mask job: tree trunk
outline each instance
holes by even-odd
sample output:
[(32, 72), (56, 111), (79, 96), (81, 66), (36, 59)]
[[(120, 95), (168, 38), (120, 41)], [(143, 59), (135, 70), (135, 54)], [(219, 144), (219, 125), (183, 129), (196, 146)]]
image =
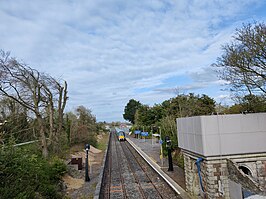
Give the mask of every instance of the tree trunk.
[(54, 117), (53, 108), (51, 104), (49, 106), (49, 122), (50, 126), (49, 139), (52, 140), (53, 139), (55, 135), (53, 134), (55, 134), (54, 129), (54, 123), (53, 119)]
[(42, 154), (44, 158), (47, 158), (48, 156), (48, 150), (46, 138), (45, 133), (45, 128), (43, 120), (41, 117), (42, 116), (37, 116), (37, 120), (39, 125), (40, 131), (40, 138), (42, 145), (41, 144), (42, 150)]
[(64, 111), (68, 97), (67, 96), (67, 84), (68, 83), (64, 82), (64, 87), (61, 87), (60, 84), (58, 89), (59, 91), (58, 109), (58, 132), (61, 133), (63, 124), (63, 119)]

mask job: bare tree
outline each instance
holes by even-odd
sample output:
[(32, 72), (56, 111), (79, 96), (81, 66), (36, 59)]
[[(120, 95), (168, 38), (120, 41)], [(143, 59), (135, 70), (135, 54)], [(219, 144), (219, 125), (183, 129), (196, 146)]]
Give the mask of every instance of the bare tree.
[(67, 83), (68, 82), (64, 81), (64, 86), (60, 86), (62, 85), (58, 82), (55, 82), (57, 91), (58, 91), (58, 107), (57, 105), (58, 111), (58, 132), (60, 133), (62, 131), (63, 121), (63, 116), (65, 115), (63, 115), (67, 100), (68, 100), (67, 93)]
[[(54, 118), (56, 107), (59, 111), (60, 117), (63, 117), (63, 113), (67, 99), (67, 89), (66, 82), (64, 87), (59, 84), (56, 80), (48, 75), (43, 74), (38, 71), (18, 62), (16, 59), (9, 57), (9, 53), (6, 53), (0, 50), (0, 94), (7, 97), (12, 99), (20, 104), (24, 107), (33, 112), (38, 122), (40, 139), (42, 144), (42, 152), (44, 157), (48, 157), (48, 148), (47, 137), (47, 132), (45, 120), (44, 116), (48, 115), (49, 119), (49, 130), (48, 137), (52, 141), (56, 136), (54, 125), (55, 121)], [(62, 119), (58, 119), (61, 123), (59, 128), (61, 132), (62, 123)], [(58, 101), (58, 107), (53, 106), (55, 101)], [(59, 95), (58, 99), (55, 98)]]
[(223, 55), (217, 59), (217, 63), (213, 64), (214, 67), (216, 67), (218, 72), (221, 79), (226, 80), (229, 84), (231, 91), (237, 92), (242, 91), (247, 91), (249, 95), (255, 92), (266, 94), (266, 25), (263, 23), (254, 23), (254, 24), (248, 23), (250, 24), (245, 25), (245, 23), (241, 29), (236, 29), (236, 33), (234, 37), (234, 41), (230, 44), (223, 45)]
[(63, 141), (59, 139), (64, 136), (62, 126), (63, 128), (63, 121), (64, 111), (68, 97), (67, 96), (67, 85), (66, 81), (64, 81), (64, 85), (61, 85), (61, 83), (55, 79), (51, 77), (46, 75), (44, 80), (45, 80), (44, 84), (43, 84), (45, 89), (46, 95), (47, 96), (46, 101), (47, 115), (49, 119), (49, 140), (48, 144), (52, 143), (52, 147), (51, 147), (54, 152), (59, 152), (60, 148), (61, 141)]

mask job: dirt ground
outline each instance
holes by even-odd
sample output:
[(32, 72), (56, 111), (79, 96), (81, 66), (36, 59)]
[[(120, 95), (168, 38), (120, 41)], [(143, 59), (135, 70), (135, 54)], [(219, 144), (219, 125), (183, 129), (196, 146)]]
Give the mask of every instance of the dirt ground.
[[(86, 151), (84, 150), (77, 151), (71, 154), (71, 158), (76, 158), (80, 157), (82, 158), (83, 168), (81, 171), (77, 170), (77, 165), (68, 165), (68, 172), (63, 178), (63, 180), (66, 186), (66, 198), (80, 199), (89, 198), (93, 198), (96, 187), (99, 180), (99, 175), (102, 164), (105, 151), (106, 150), (100, 150), (92, 146), (91, 145), (88, 156), (89, 160), (89, 176), (90, 180), (89, 182), (85, 182), (85, 167)], [(102, 137), (98, 137), (99, 142), (100, 140), (104, 138), (101, 136)], [(77, 145), (74, 150), (77, 150)]]

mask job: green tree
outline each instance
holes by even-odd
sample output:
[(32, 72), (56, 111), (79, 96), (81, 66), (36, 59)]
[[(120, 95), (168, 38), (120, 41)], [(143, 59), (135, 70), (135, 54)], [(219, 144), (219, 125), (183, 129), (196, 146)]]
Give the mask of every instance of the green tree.
[(97, 130), (96, 117), (92, 114), (91, 110), (83, 106), (78, 106), (76, 109), (75, 113), (69, 112), (67, 114), (67, 131), (69, 135), (70, 144), (81, 143), (88, 143), (94, 146), (98, 145), (97, 144), (97, 138), (96, 140)]
[[(186, 95), (179, 95), (174, 98), (168, 99), (170, 100), (166, 100), (161, 104), (155, 104), (152, 108), (147, 105), (141, 105), (137, 110), (135, 116), (135, 125), (138, 127), (146, 127), (145, 129), (149, 128), (155, 125), (159, 122), (163, 120), (168, 124), (175, 122), (175, 118), (181, 117), (185, 117), (201, 115), (209, 115), (216, 112), (215, 107), (215, 103), (214, 99), (213, 99), (208, 96), (203, 94), (202, 96), (196, 95), (192, 93)], [(171, 125), (168, 129), (173, 129)]]
[(216, 111), (215, 106), (215, 100), (204, 94), (198, 99), (198, 113), (195, 113), (195, 115), (207, 115), (211, 114)]
[(149, 127), (153, 125), (166, 115), (166, 110), (164, 110), (163, 106), (159, 104), (156, 104), (152, 107), (147, 106), (149, 105), (141, 105), (136, 112), (135, 117), (135, 124), (138, 126), (149, 126)]
[(124, 119), (130, 121), (133, 125), (135, 122), (135, 116), (137, 109), (141, 107), (141, 103), (140, 102), (133, 99), (130, 99), (126, 106), (125, 107), (123, 117)]
[(262, 112), (266, 112), (266, 101), (265, 96), (261, 95), (247, 95), (240, 99), (239, 98), (239, 102), (226, 109), (225, 109), (223, 113), (230, 114), (249, 113), (255, 113)]
[(214, 99), (213, 99), (208, 96), (203, 94), (202, 96), (196, 95), (192, 93), (191, 93), (187, 95), (179, 95), (174, 98), (172, 98), (163, 102), (162, 105), (167, 111), (167, 115), (172, 115), (177, 118), (178, 117), (185, 117), (203, 115), (209, 115), (215, 112), (215, 103)]
[(260, 112), (266, 112), (266, 101), (265, 96), (251, 95), (247, 95), (242, 99), (241, 104), (244, 110), (244, 112), (251, 112), (255, 113)]
[(244, 109), (242, 105), (240, 104), (235, 104), (231, 106), (224, 110), (222, 113), (229, 114), (238, 114), (244, 111)]
[(136, 111), (134, 118), (134, 124), (140, 127), (142, 127), (148, 125), (149, 121), (148, 123), (149, 118), (148, 120), (148, 114), (149, 106), (147, 105), (141, 105)]
[(243, 90), (245, 96), (248, 92), (249, 95), (254, 94), (258, 92), (266, 94), (266, 25), (263, 23), (255, 23), (244, 24), (242, 28), (236, 30), (235, 36), (232, 38), (234, 39), (232, 43), (222, 46), (223, 52), (222, 56), (218, 58), (216, 63), (212, 66), (216, 67), (220, 78), (228, 82), (228, 85), (231, 91), (238, 93)]

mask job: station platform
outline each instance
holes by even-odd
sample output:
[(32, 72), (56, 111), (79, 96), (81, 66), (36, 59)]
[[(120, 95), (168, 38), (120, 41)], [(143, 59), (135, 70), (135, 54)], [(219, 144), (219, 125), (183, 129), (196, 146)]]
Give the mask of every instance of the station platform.
[(131, 136), (127, 135), (125, 139), (129, 139), (131, 141), (143, 151), (154, 163), (158, 165), (161, 170), (171, 178), (185, 191), (186, 187), (185, 186), (185, 174), (183, 169), (176, 165), (174, 165), (174, 171), (168, 171), (168, 158), (166, 157), (160, 158), (160, 152), (161, 148), (160, 144), (155, 138), (153, 139), (141, 139), (135, 138)]

